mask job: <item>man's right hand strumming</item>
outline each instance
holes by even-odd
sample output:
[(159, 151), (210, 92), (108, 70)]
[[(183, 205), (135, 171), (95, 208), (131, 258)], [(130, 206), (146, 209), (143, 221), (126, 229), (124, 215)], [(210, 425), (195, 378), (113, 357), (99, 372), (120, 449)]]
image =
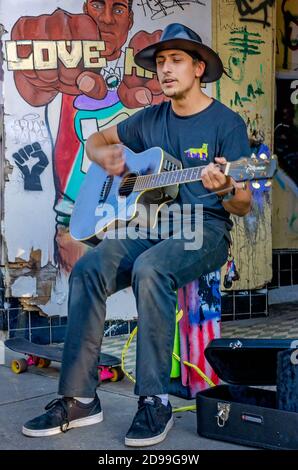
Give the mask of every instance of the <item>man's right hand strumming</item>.
[(93, 134), (88, 138), (86, 145), (86, 151), (89, 159), (104, 168), (107, 173), (114, 176), (119, 176), (125, 171), (125, 161), (123, 149), (117, 133), (117, 126), (113, 126), (104, 130), (104, 131)]

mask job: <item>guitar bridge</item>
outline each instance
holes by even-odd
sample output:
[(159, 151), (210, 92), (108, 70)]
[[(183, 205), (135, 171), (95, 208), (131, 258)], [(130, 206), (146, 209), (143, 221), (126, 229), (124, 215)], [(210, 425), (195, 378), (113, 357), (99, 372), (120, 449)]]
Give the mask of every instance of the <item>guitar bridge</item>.
[(99, 197), (98, 204), (101, 204), (105, 202), (112, 186), (114, 177), (112, 175), (108, 175), (103, 184)]

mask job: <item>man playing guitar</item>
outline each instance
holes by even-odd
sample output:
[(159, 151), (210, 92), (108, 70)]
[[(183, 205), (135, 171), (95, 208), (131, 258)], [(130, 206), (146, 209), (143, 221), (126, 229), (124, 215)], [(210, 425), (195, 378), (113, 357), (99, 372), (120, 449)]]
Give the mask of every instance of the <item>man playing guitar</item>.
[(250, 156), (250, 151), (245, 123), (240, 116), (219, 102), (202, 93), (200, 83), (217, 81), (223, 73), (222, 62), (215, 52), (203, 43), (197, 33), (183, 25), (176, 23), (167, 26), (158, 42), (138, 52), (134, 58), (137, 65), (157, 73), (161, 88), (168, 100), (160, 104), (142, 109), (117, 125), (90, 136), (87, 142), (87, 153), (91, 161), (101, 166), (111, 175), (122, 175), (125, 170), (125, 161), (121, 143), (138, 153), (157, 145), (182, 162), (182, 167), (206, 166), (202, 173), (202, 181), (181, 185), (175, 202), (183, 209), (184, 204), (191, 205), (190, 225), (194, 223), (193, 215), (196, 204), (203, 204), (203, 224), (197, 229), (203, 231), (203, 243), (200, 249), (186, 251), (183, 237), (173, 237), (173, 230), (165, 240), (159, 233), (153, 238), (143, 236), (137, 239), (106, 238), (77, 262), (70, 275), (69, 304), (69, 317), (59, 389), (61, 397), (48, 405), (46, 413), (26, 423), (23, 428), (23, 434), (31, 436), (45, 436), (58, 433), (68, 428), (102, 422), (102, 412), (96, 389), (98, 382), (96, 365), (104, 330), (107, 297), (131, 284), (136, 300), (138, 315), (137, 359), (135, 394), (139, 396), (138, 410), (124, 441), (127, 446), (148, 446), (163, 441), (173, 424), (172, 410), (167, 395), (169, 386), (175, 326), (176, 290), (204, 274), (220, 268), (227, 259), (230, 239), (229, 234), (232, 224), (229, 218), (229, 212), (242, 217), (249, 212), (251, 204), (250, 189), (233, 187), (231, 179), (221, 172), (217, 164)]

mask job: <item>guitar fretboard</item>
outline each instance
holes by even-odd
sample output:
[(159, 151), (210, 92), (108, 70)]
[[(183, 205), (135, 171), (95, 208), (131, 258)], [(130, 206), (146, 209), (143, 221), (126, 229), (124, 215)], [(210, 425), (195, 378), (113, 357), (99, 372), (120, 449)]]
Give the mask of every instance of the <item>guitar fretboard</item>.
[(137, 177), (133, 189), (135, 191), (141, 191), (147, 189), (153, 189), (166, 186), (183, 183), (198, 181), (201, 179), (201, 173), (204, 167), (197, 167), (178, 170), (172, 171), (168, 171), (157, 174), (142, 176)]

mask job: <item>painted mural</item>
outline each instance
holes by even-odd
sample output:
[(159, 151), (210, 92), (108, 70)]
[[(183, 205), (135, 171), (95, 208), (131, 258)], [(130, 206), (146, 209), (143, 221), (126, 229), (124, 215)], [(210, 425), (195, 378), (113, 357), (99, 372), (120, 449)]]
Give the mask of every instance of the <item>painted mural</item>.
[[(201, 370), (215, 385), (219, 385), (219, 379), (205, 357), (204, 352), (210, 341), (221, 336), (221, 305), (220, 282), (220, 270), (202, 276), (197, 280), (178, 290), (178, 310), (182, 309), (184, 314), (179, 322), (180, 342), (180, 354), (184, 361), (195, 366)], [(183, 386), (188, 387), (191, 398), (195, 398), (197, 392), (208, 388), (208, 384), (202, 376), (199, 376), (195, 368), (183, 363), (181, 365), (181, 382)]]
[[(85, 151), (85, 143), (90, 134), (120, 121), (142, 107), (161, 102), (163, 98), (155, 75), (136, 66), (133, 55), (140, 49), (159, 39), (162, 29), (170, 22), (179, 21), (198, 31), (204, 42), (211, 44), (211, 2), (197, 0), (173, 2), (160, 2), (124, 0), (79, 0), (39, 2), (13, 0), (9, 10), (0, 7), (1, 18), (7, 32), (2, 38), (5, 58), (4, 83), (7, 181), (5, 191), (5, 216), (4, 225), (6, 246), (7, 282), (12, 295), (17, 292), (25, 308), (39, 308), (48, 315), (66, 314), (68, 276), (75, 262), (87, 249), (84, 245), (71, 239), (68, 228), (71, 211), (89, 164)], [(121, 308), (120, 318), (135, 317), (135, 308), (128, 292), (124, 291), (109, 299), (110, 317), (119, 317), (119, 304)], [(212, 90), (208, 84), (207, 93), (211, 94)], [(27, 283), (29, 274), (33, 282)]]
[(280, 169), (277, 175), (274, 188), (273, 235), (273, 247), (277, 249), (292, 248), (298, 248), (298, 3), (294, 0), (277, 0), (277, 32), (276, 55), (276, 99), (274, 133), (274, 150), (278, 157)]

